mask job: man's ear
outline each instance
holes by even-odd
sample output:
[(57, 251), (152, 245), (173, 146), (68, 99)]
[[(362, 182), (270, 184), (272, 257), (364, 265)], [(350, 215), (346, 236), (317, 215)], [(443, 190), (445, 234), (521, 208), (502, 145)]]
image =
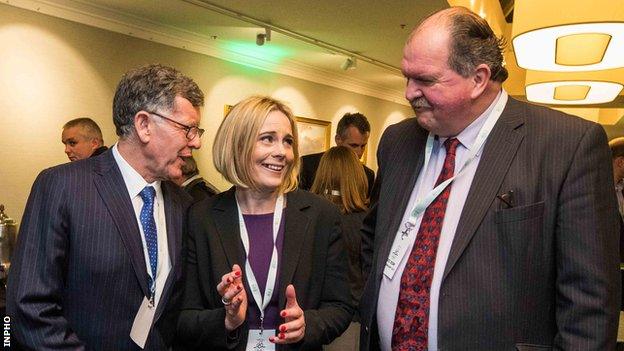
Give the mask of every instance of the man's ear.
[(138, 138), (141, 142), (146, 143), (151, 139), (151, 134), (152, 134), (151, 130), (154, 124), (150, 123), (149, 114), (145, 111), (140, 111), (135, 114), (134, 119), (134, 127)]
[(491, 75), (491, 71), (488, 65), (484, 64), (479, 64), (476, 68), (473, 76), (472, 77), (473, 87), (471, 93), (471, 98), (474, 99), (478, 98), (483, 92), (486, 88), (490, 79)]
[(342, 143), (342, 138), (338, 135), (340, 134), (336, 134), (335, 137), (335, 142), (337, 146), (340, 146)]
[(97, 137), (92, 137), (90, 141), (92, 149), (93, 150), (95, 150), (99, 148), (99, 141)]

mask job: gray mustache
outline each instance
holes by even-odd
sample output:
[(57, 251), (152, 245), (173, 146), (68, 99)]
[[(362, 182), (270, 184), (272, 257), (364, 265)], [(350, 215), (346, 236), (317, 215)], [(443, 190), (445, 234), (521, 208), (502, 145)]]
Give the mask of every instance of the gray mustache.
[(431, 106), (428, 102), (424, 97), (420, 97), (410, 101), (411, 106), (414, 108), (419, 108), (423, 107), (430, 108)]

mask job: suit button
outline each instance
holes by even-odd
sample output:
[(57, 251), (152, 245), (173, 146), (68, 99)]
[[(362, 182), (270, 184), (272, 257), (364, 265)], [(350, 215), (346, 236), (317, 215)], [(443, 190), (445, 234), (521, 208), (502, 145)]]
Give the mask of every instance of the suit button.
[(368, 333), (369, 331), (369, 327), (367, 326), (365, 326), (365, 332)]

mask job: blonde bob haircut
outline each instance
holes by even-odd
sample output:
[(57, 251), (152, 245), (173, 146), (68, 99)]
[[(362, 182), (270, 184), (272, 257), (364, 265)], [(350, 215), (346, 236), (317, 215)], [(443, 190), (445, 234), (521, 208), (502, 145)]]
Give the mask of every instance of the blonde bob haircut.
[(342, 213), (348, 213), (364, 211), (367, 209), (367, 196), (368, 188), (367, 179), (364, 170), (355, 153), (350, 149), (344, 146), (337, 146), (329, 149), (322, 157), (312, 186), (310, 191), (323, 197), (334, 203), (340, 208)]
[(298, 176), (300, 163), (298, 149), (298, 135), (295, 121), (291, 110), (282, 102), (266, 96), (252, 96), (239, 102), (229, 111), (218, 129), (213, 146), (213, 162), (218, 172), (228, 181), (237, 187), (247, 188), (258, 191), (258, 186), (252, 176), (252, 154), (257, 141), (259, 132), (267, 117), (272, 111), (281, 111), (288, 119), (292, 129), (294, 160), (287, 168), (281, 185), (278, 190), (282, 194), (296, 189), (298, 185)]

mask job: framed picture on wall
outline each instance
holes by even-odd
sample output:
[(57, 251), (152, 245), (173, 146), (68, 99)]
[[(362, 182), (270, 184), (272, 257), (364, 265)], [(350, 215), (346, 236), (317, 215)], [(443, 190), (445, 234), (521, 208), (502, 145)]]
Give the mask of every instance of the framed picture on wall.
[(323, 152), (329, 149), (331, 136), (331, 121), (327, 121), (301, 117), (295, 117), (297, 122), (297, 128), (299, 136), (299, 152), (300, 156), (316, 153)]

